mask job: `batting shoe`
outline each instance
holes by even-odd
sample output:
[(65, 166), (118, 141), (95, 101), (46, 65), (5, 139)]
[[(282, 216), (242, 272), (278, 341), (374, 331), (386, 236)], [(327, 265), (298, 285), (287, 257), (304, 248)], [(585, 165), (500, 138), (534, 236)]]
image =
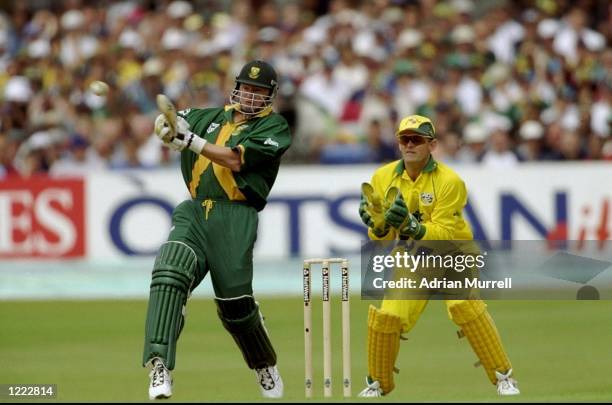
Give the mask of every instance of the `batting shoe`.
[(513, 378), (511, 378), (512, 370), (511, 368), (506, 374), (501, 373), (497, 371), (495, 373), (497, 380), (497, 392), (500, 396), (504, 396), (519, 395), (520, 391), (518, 388), (518, 382)]
[(366, 376), (366, 381), (367, 387), (358, 394), (358, 397), (381, 397), (383, 396), (383, 392), (378, 381), (374, 381), (368, 376), (367, 378)]
[(151, 363), (153, 368), (149, 374), (150, 379), (149, 392), (149, 398), (150, 400), (171, 398), (172, 394), (172, 380), (170, 372), (160, 358), (154, 358)]
[(282, 398), (283, 394), (283, 382), (281, 377), (276, 366), (267, 366), (269, 367), (259, 368), (255, 370), (258, 384), (261, 390), (263, 398), (268, 398), (275, 399)]

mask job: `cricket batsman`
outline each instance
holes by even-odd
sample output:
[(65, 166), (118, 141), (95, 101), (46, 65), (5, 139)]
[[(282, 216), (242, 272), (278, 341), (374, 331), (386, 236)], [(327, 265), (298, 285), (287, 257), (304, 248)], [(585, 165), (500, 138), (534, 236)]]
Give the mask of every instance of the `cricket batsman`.
[[(282, 155), (290, 146), (292, 141), (287, 121), (271, 109), (278, 88), (277, 75), (273, 67), (265, 62), (256, 60), (245, 64), (237, 77), (227, 105), (219, 108), (186, 109), (173, 116), (172, 109), (159, 107), (164, 111), (155, 120), (155, 134), (171, 149), (181, 152), (181, 174), (192, 198), (179, 204), (174, 210), (168, 239), (160, 248), (153, 267), (145, 331), (143, 365), (150, 367), (149, 399), (169, 398), (172, 394), (172, 382), (170, 371), (174, 369), (177, 341), (185, 322), (185, 310), (188, 297), (209, 272), (212, 280), (218, 317), (239, 348), (248, 367), (255, 370), (257, 381), (264, 398), (280, 398), (283, 394), (283, 383), (277, 368), (277, 357), (263, 322), (263, 318), (253, 293), (253, 249), (257, 236), (258, 214), (264, 207), (277, 175)], [(214, 372), (214, 367), (209, 367), (207, 372)]]
[[(431, 154), (437, 143), (434, 125), (428, 117), (412, 115), (401, 120), (396, 134), (402, 158), (376, 170), (370, 184), (364, 184), (359, 212), (362, 220), (368, 227), (368, 235), (373, 240), (428, 240), (432, 241), (473, 240), (472, 230), (461, 214), (467, 201), (467, 193), (465, 185), (461, 178), (447, 166), (434, 160)], [(371, 305), (369, 309), (367, 346), (368, 356), (368, 375), (366, 379), (367, 387), (358, 395), (362, 397), (379, 397), (390, 393), (394, 388), (393, 372), (399, 350), (400, 336), (413, 328), (429, 300), (397, 300), (383, 299), (380, 310)], [(483, 367), (491, 383), (496, 385), (498, 395), (516, 395), (520, 393), (516, 382), (512, 377), (512, 366), (503, 346), (498, 332), (484, 302), (479, 299), (445, 300), (449, 317), (460, 329), (460, 334), (466, 337)], [(387, 210), (375, 209), (375, 201), (389, 195), (389, 190), (400, 190), (386, 205)]]

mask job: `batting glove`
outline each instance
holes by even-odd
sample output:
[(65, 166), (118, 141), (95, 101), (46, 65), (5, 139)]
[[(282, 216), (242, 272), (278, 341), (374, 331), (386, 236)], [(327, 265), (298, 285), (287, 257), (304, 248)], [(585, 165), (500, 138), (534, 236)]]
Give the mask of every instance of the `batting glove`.
[(177, 116), (177, 124), (176, 129), (172, 128), (163, 114), (161, 114), (156, 118), (155, 127), (155, 133), (171, 150), (181, 151), (186, 148), (199, 155), (202, 151), (207, 142), (207, 141), (189, 130), (190, 126), (188, 122), (181, 116)]
[(413, 238), (417, 240), (422, 238), (425, 233), (425, 226), (421, 225), (415, 216), (410, 213), (401, 194), (398, 194), (396, 198), (384, 215), (385, 222), (399, 231), (399, 235), (401, 239)]
[(171, 126), (168, 121), (164, 114), (159, 114), (155, 120), (154, 131), (155, 135), (160, 138), (165, 146), (172, 150), (179, 151), (184, 148), (180, 142), (175, 142), (177, 134), (176, 129)]
[(176, 135), (176, 130), (170, 126), (169, 122), (164, 114), (160, 114), (155, 118), (154, 131), (155, 135), (161, 139), (165, 144), (169, 143)]

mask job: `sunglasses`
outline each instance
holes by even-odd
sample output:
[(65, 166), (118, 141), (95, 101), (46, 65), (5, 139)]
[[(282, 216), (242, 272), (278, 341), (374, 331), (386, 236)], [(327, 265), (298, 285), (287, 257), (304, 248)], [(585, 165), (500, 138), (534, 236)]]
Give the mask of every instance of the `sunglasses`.
[(409, 136), (404, 135), (399, 137), (399, 142), (404, 145), (407, 145), (408, 143), (412, 143), (413, 145), (418, 146), (430, 141), (428, 138), (421, 136), (417, 135), (413, 135)]

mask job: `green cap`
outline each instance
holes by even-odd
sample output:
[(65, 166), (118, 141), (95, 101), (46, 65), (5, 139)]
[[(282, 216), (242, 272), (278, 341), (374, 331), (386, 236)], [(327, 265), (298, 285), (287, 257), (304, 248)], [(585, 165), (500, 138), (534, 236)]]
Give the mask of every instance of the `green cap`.
[(399, 137), (408, 133), (414, 133), (430, 138), (435, 138), (435, 129), (430, 119), (424, 116), (418, 115), (411, 115), (402, 119), (398, 127), (398, 131), (396, 132), (396, 136)]

